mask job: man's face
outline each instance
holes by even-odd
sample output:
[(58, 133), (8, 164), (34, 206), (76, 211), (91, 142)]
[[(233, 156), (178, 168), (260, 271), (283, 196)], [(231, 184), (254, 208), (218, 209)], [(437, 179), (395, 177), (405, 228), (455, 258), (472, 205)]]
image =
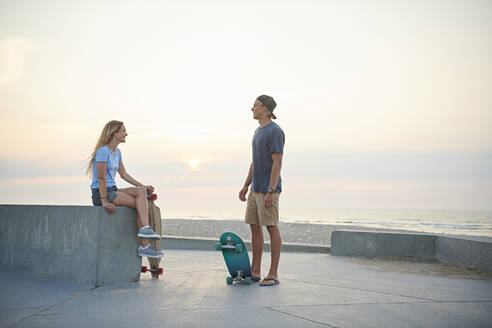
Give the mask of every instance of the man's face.
[(251, 110), (252, 110), (254, 119), (260, 119), (269, 117), (269, 113), (267, 109), (259, 100), (255, 100), (254, 104)]

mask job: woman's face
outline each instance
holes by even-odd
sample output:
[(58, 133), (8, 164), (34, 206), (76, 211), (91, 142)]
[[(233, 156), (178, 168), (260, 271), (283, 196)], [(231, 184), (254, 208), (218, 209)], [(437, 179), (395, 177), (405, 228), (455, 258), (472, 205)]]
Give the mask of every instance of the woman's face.
[(123, 123), (119, 131), (114, 134), (114, 138), (120, 143), (124, 143), (127, 135), (129, 135), (126, 132), (126, 128)]

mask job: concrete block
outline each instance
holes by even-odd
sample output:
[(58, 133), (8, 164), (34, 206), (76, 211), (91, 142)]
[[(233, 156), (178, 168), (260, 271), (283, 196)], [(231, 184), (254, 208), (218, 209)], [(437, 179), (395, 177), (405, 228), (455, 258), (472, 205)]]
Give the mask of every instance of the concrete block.
[(436, 259), (442, 262), (453, 263), (461, 265), (475, 267), (487, 271), (492, 272), (492, 243), (488, 242), (461, 238), (445, 237), (439, 236), (436, 243)]
[(93, 285), (131, 281), (139, 281), (141, 260), (137, 253), (138, 244), (135, 209), (116, 207), (116, 213), (112, 215), (108, 214), (103, 207), (85, 206), (53, 206), (31, 205), (0, 205), (0, 264), (32, 272), (61, 277), (73, 281)]
[[(219, 238), (216, 239), (212, 238), (197, 238), (189, 237), (167, 236), (163, 236), (163, 249), (166, 250), (170, 249), (187, 250), (214, 250), (216, 242), (218, 242)], [(296, 243), (283, 243), (282, 248), (282, 252), (293, 252), (316, 253), (328, 253), (330, 250), (330, 246), (326, 245), (312, 245)], [(270, 252), (270, 242), (264, 242), (264, 252)], [(248, 250), (251, 251), (251, 242), (247, 240), (243, 240)]]
[(386, 232), (352, 231), (339, 230), (332, 232), (331, 243), (331, 254), (335, 256), (374, 257), (412, 257), (424, 259), (431, 259), (435, 258), (435, 244), (436, 236), (430, 235)]
[(411, 257), (425, 259), (436, 259), (441, 262), (452, 263), (477, 268), (485, 271), (492, 272), (492, 239), (486, 237), (444, 236), (428, 234), (420, 234), (385, 232), (354, 231), (337, 230), (332, 233), (331, 248), (331, 254), (335, 256), (374, 257)]

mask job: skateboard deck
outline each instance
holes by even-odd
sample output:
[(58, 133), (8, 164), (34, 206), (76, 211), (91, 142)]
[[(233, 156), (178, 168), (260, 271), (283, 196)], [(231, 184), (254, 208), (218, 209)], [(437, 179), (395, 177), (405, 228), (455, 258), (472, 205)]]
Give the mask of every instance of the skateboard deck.
[(248, 284), (251, 284), (251, 276), (249, 256), (245, 245), (241, 238), (235, 234), (230, 232), (224, 232), (220, 238), (220, 242), (216, 242), (216, 250), (221, 250), (228, 270), (230, 275), (226, 279), (226, 283), (229, 285), (236, 281)]
[[(156, 206), (154, 202), (157, 198), (157, 194), (150, 193), (148, 196), (148, 213), (149, 225), (153, 230), (153, 231), (162, 236), (162, 232), (161, 213), (159, 207)], [(142, 274), (148, 271), (151, 272), (152, 277), (158, 279), (159, 275), (163, 274), (163, 268), (159, 266), (161, 258), (147, 258), (149, 263), (149, 268), (142, 266), (141, 270)], [(162, 245), (161, 240), (148, 240), (151, 246), (160, 252), (162, 249)]]

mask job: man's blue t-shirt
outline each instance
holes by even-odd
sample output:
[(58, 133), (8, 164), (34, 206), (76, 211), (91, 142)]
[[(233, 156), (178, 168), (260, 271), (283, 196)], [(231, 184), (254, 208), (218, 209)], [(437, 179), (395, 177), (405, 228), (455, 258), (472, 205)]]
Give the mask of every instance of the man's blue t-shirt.
[[(285, 136), (279, 125), (273, 122), (265, 126), (257, 128), (254, 135), (252, 144), (253, 148), (253, 165), (252, 186), (251, 191), (259, 193), (266, 193), (269, 186), (273, 162), (272, 157), (272, 153), (279, 153), (283, 154), (283, 149), (285, 141)], [(280, 193), (282, 190), (282, 184), (280, 176), (275, 191)]]
[(106, 162), (106, 175), (107, 187), (111, 187), (116, 185), (115, 180), (115, 175), (119, 168), (119, 164), (122, 160), (121, 152), (117, 147), (116, 153), (111, 150), (108, 146), (103, 146), (97, 150), (93, 165), (92, 174), (92, 182), (91, 187), (92, 189), (99, 188), (97, 170), (97, 162)]

